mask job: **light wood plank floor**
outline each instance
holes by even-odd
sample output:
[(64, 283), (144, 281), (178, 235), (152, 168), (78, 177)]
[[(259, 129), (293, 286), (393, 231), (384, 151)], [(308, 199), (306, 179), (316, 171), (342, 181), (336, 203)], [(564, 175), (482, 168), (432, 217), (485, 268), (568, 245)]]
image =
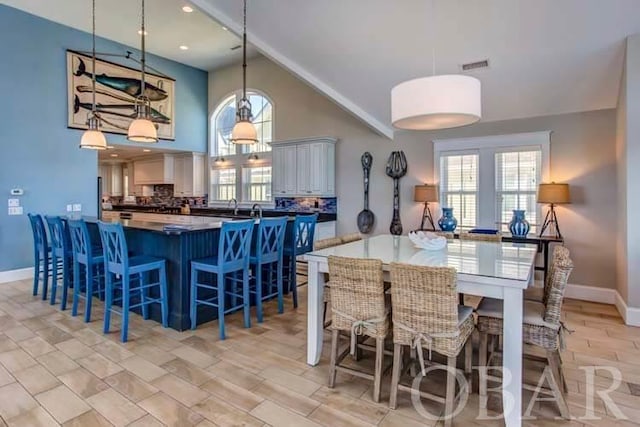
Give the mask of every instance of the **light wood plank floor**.
[[(325, 335), (325, 354), (319, 366), (310, 368), (305, 362), (305, 287), (301, 288), (301, 309), (294, 311), (288, 299), (285, 314), (277, 315), (275, 303), (268, 303), (264, 323), (244, 330), (240, 314), (228, 316), (228, 340), (218, 341), (217, 322), (206, 323), (195, 331), (177, 332), (133, 315), (130, 328), (130, 343), (119, 343), (119, 320), (114, 321), (112, 333), (103, 336), (100, 304), (96, 301), (93, 321), (89, 324), (31, 295), (31, 280), (0, 284), (0, 426), (157, 426), (236, 426), (404, 426), (436, 425), (435, 421), (422, 418), (412, 405), (408, 393), (399, 394), (399, 409), (392, 411), (387, 408), (389, 375), (385, 376), (382, 403), (372, 403), (370, 382), (339, 374), (336, 389), (327, 389), (329, 336)], [(567, 338), (567, 349), (563, 352), (564, 367), (568, 382), (570, 408), (575, 419), (569, 422), (555, 419), (559, 414), (553, 403), (539, 402), (533, 405), (532, 415), (538, 418), (524, 422), (530, 426), (565, 425), (577, 426), (632, 425), (640, 419), (640, 328), (626, 327), (613, 306), (566, 300), (564, 314), (567, 326), (576, 331)], [(582, 366), (608, 365), (622, 372), (622, 384), (609, 395), (629, 421), (615, 421), (615, 412), (596, 396), (593, 409), (596, 419), (585, 419), (587, 380)], [(473, 393), (455, 421), (456, 425), (503, 426), (501, 420), (478, 420), (478, 395)], [(597, 370), (594, 383), (595, 389), (606, 390), (612, 383), (610, 370)], [(526, 362), (526, 375), (536, 381), (542, 368), (533, 362)], [(492, 394), (489, 415), (495, 415), (500, 409), (499, 394)], [(442, 378), (426, 387), (442, 388)], [(425, 404), (425, 408), (438, 413), (437, 405)]]

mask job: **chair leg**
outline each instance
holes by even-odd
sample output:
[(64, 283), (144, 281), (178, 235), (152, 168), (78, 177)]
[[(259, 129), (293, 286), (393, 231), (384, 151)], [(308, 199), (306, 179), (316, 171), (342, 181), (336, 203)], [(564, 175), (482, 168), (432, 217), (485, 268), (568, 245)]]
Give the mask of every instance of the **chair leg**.
[(337, 329), (333, 329), (332, 332), (331, 355), (330, 361), (329, 372), (329, 377), (328, 388), (334, 388), (336, 379), (337, 369), (336, 369), (338, 353), (338, 344), (339, 332)]
[(465, 373), (467, 378), (468, 384), (468, 393), (471, 394), (473, 389), (472, 361), (473, 351), (472, 340), (469, 336), (465, 345)]
[(130, 277), (127, 271), (122, 277), (122, 316), (121, 335), (121, 339), (122, 343), (127, 342), (128, 334), (129, 317), (130, 297)]
[(276, 267), (276, 271), (277, 277), (276, 276), (277, 283), (277, 287), (278, 297), (277, 295), (278, 303), (278, 313), (282, 314), (284, 311), (284, 301), (283, 292), (284, 294), (283, 285), (283, 264), (282, 260), (278, 260)]
[(38, 292), (40, 273), (40, 257), (37, 251), (35, 257), (34, 262), (34, 268), (33, 289), (33, 296), (37, 296)]
[[(73, 290), (73, 295), (72, 310), (71, 315), (75, 317), (77, 315), (79, 299), (81, 286), (80, 281), (80, 267), (78, 262), (74, 261), (73, 266), (74, 278), (75, 282)], [(86, 299), (88, 302), (88, 295)], [(87, 290), (88, 288), (88, 282), (87, 284)]]
[(162, 321), (163, 327), (168, 328), (168, 293), (166, 271), (166, 267), (164, 263), (159, 270), (160, 293), (161, 301), (161, 311)]
[(452, 357), (448, 357), (447, 370), (446, 400), (445, 401), (445, 416), (444, 423), (445, 427), (450, 427), (452, 424), (452, 417), (454, 405), (455, 392), (456, 384), (456, 357)]
[(43, 258), (43, 286), (42, 299), (43, 301), (47, 300), (48, 291), (49, 285), (49, 257), (45, 250), (45, 254)]
[(327, 312), (328, 304), (329, 303), (325, 302), (323, 304), (323, 327), (327, 328), (327, 322), (326, 318)]
[(105, 309), (104, 320), (103, 333), (109, 333), (110, 327), (110, 322), (112, 309), (113, 293), (114, 293), (112, 279), (110, 272), (105, 272)]
[(293, 307), (296, 308), (298, 307), (297, 286), (297, 266), (296, 259), (295, 255), (292, 255), (291, 260), (292, 263), (291, 268), (292, 273), (291, 288), (293, 303)]
[(262, 279), (262, 267), (259, 263), (255, 265), (256, 273), (255, 271), (256, 293), (256, 304), (257, 322), (262, 324), (263, 320), (263, 314)]
[(400, 344), (394, 343), (393, 365), (392, 372), (391, 386), (390, 393), (390, 401), (389, 405), (391, 409), (397, 409), (397, 400), (398, 386), (400, 378), (400, 374), (402, 366), (402, 360), (403, 346)]
[(217, 274), (217, 287), (218, 309), (219, 335), (220, 339), (223, 340), (226, 338), (225, 333), (225, 326), (224, 321), (225, 313), (225, 280), (224, 273), (221, 272)]
[(547, 351), (547, 360), (551, 370), (551, 374), (549, 377), (549, 384), (552, 392), (558, 404), (560, 412), (562, 417), (567, 420), (571, 418), (570, 412), (563, 393), (561, 391), (556, 378), (557, 373), (560, 372), (561, 367), (559, 365), (558, 360), (554, 351)]
[(480, 337), (479, 350), (479, 360), (478, 364), (481, 369), (479, 372), (479, 399), (481, 408), (486, 408), (487, 404), (487, 379), (485, 374), (484, 376), (482, 369), (487, 367), (488, 336), (487, 332), (479, 332)]
[[(90, 262), (85, 265), (86, 288), (85, 291), (85, 319), (84, 319), (86, 323), (90, 322), (92, 305), (93, 291), (94, 280), (96, 276), (93, 275), (94, 271), (94, 265)], [(75, 294), (75, 288), (74, 291)]]
[(140, 290), (139, 291), (139, 296), (141, 304), (141, 310), (144, 321), (149, 319), (148, 306), (146, 303), (145, 295), (147, 291), (145, 287), (149, 282), (149, 272), (148, 272), (138, 274)]
[(417, 374), (416, 364), (415, 362), (417, 359), (417, 351), (422, 351), (421, 347), (417, 349), (415, 347), (411, 347), (409, 352), (410, 364), (410, 375), (414, 378)]
[(559, 350), (554, 350), (554, 354), (557, 360), (558, 368), (558, 374), (560, 385), (562, 389), (565, 394), (568, 393), (568, 388), (562, 367), (562, 359)]
[(250, 328), (251, 324), (250, 315), (250, 303), (249, 280), (249, 275), (248, 268), (242, 271), (243, 282), (242, 283), (242, 296), (243, 304), (244, 326), (246, 328)]
[(64, 256), (63, 258), (63, 286), (62, 293), (61, 310), (66, 310), (67, 301), (68, 295), (68, 290), (70, 286), (71, 279), (70, 274), (69, 261), (68, 257)]
[(198, 270), (192, 266), (191, 271), (190, 298), (190, 310), (191, 328), (192, 330), (196, 329), (197, 321), (197, 284)]
[(384, 338), (376, 338), (376, 354), (374, 376), (373, 401), (377, 403), (380, 401), (381, 384), (384, 353)]
[(51, 292), (50, 305), (54, 305), (55, 304), (57, 289), (57, 272), (58, 274), (57, 267), (57, 257), (53, 256), (51, 257), (52, 261), (52, 281)]

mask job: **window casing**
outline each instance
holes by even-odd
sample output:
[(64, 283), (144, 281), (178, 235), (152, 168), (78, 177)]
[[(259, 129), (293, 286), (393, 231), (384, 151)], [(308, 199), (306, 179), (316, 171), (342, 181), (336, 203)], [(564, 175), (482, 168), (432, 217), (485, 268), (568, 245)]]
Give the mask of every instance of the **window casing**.
[[(253, 123), (256, 128), (259, 143), (249, 145), (235, 144), (230, 141), (231, 134), (236, 118), (236, 110), (237, 102), (242, 96), (241, 91), (236, 92), (225, 98), (215, 110), (211, 118), (211, 138), (209, 146), (210, 183), (209, 204), (216, 205), (228, 202), (231, 198), (235, 198), (241, 203), (272, 203), (271, 184), (271, 164), (272, 160), (270, 143), (273, 139), (273, 104), (267, 96), (255, 90), (248, 90), (247, 95), (252, 105)], [(250, 157), (257, 154), (257, 158)]]
[(440, 207), (453, 207), (460, 229), (479, 228), (499, 229), (508, 232), (508, 224), (511, 220), (513, 209), (526, 210), (526, 217), (531, 225), (531, 232), (536, 232), (540, 221), (540, 206), (536, 202), (536, 195), (538, 184), (548, 180), (549, 172), (549, 158), (550, 132), (536, 132), (530, 133), (434, 141), (434, 158), (435, 180), (439, 185)]

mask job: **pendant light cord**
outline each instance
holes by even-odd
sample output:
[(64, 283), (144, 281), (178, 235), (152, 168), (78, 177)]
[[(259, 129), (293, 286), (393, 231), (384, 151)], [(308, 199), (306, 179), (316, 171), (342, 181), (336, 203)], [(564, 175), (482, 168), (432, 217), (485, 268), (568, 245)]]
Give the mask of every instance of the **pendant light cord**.
[(246, 25), (247, 19), (247, 0), (244, 0), (243, 15), (243, 66), (242, 64), (243, 70), (243, 99), (246, 99), (246, 70), (247, 66), (246, 59), (246, 54), (247, 36), (246, 31), (247, 23)]
[(92, 5), (92, 115), (96, 115), (96, 44), (95, 40), (96, 28), (96, 0), (93, 0)]
[(145, 90), (145, 62), (146, 64), (145, 49), (145, 0), (142, 0), (141, 15), (142, 15), (141, 26), (141, 47), (142, 51), (141, 56), (141, 87), (140, 96), (144, 96)]

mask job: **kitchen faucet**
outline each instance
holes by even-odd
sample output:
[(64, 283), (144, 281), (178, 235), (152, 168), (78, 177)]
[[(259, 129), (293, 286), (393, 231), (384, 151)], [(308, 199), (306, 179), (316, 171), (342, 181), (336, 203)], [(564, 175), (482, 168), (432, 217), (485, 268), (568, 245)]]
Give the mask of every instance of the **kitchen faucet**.
[(228, 207), (230, 207), (233, 202), (234, 206), (234, 210), (233, 213), (236, 217), (238, 214), (238, 204), (237, 199), (233, 198), (231, 198), (228, 203)]
[(257, 209), (259, 214), (259, 218), (262, 218), (263, 214), (261, 205), (257, 203), (256, 203), (252, 206), (251, 211), (251, 215), (252, 217), (255, 216), (255, 211), (257, 207)]

